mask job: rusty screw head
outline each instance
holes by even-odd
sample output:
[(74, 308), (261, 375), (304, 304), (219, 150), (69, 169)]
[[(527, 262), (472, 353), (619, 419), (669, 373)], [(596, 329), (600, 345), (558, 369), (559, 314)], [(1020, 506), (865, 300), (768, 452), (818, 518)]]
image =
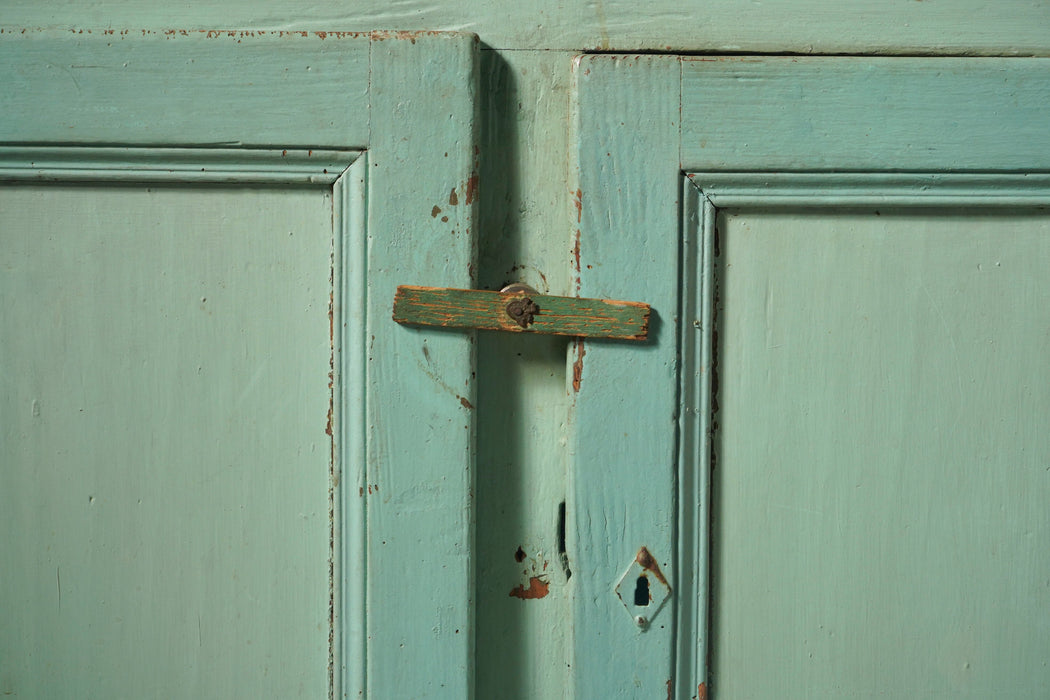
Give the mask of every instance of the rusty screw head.
[(510, 302), (506, 307), (506, 312), (510, 318), (523, 328), (527, 328), (534, 320), (534, 315), (540, 312), (539, 308), (529, 297), (524, 297)]

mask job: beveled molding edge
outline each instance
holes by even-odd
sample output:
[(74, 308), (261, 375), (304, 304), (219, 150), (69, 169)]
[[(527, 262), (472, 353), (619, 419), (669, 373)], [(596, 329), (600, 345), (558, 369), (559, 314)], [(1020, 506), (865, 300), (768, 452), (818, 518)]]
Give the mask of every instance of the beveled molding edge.
[(764, 206), (865, 206), (883, 204), (903, 206), (957, 206), (968, 203), (977, 206), (1027, 206), (1038, 207), (1050, 205), (1050, 173), (1041, 172), (1025, 173), (818, 172), (774, 172), (693, 172), (686, 170), (684, 175), (715, 207)]
[(71, 145), (0, 145), (0, 181), (27, 182), (228, 183), (290, 185), (332, 185), (361, 154), (362, 150), (242, 148), (232, 147), (198, 147), (85, 146)]

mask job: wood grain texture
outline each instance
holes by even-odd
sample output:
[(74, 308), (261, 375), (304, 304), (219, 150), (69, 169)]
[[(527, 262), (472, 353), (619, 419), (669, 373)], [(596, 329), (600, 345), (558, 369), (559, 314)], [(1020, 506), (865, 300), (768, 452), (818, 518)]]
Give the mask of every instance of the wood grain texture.
[(575, 399), (570, 437), (571, 519), (574, 602), (574, 690), (576, 698), (665, 697), (673, 666), (673, 605), (667, 605), (646, 626), (639, 627), (613, 591), (644, 545), (675, 588), (674, 535), (677, 391), (678, 287), (677, 276), (680, 171), (678, 165), (680, 68), (676, 57), (636, 56), (585, 56), (575, 66), (575, 105), (574, 186), (579, 206), (576, 270), (581, 296), (647, 299), (653, 306), (652, 342), (642, 345), (620, 345), (583, 341), (575, 345), (569, 379)]
[[(648, 338), (650, 306), (644, 303), (545, 295), (405, 286), (399, 286), (394, 301), (393, 319), (402, 324), (475, 329), (642, 341)], [(510, 304), (531, 300), (536, 309), (524, 326), (515, 320), (508, 309)]]
[[(559, 556), (559, 504), (565, 501), (566, 475), (565, 432), (569, 398), (564, 383), (567, 337), (481, 332), (478, 336), (477, 421), (477, 520), (477, 616), (476, 697), (509, 700), (564, 697), (573, 671), (568, 661), (571, 609), (571, 570)], [(570, 196), (564, 182), (568, 135), (562, 126), (568, 122), (569, 66), (565, 53), (553, 51), (481, 51), (482, 140), (478, 288), (499, 289), (512, 282), (524, 282), (544, 294), (571, 295), (570, 275), (565, 262), (566, 212), (571, 211)], [(550, 582), (549, 596), (528, 602), (508, 595), (511, 589), (528, 584), (535, 574)], [(526, 556), (518, 562), (519, 546)]]
[(1050, 132), (1045, 128), (1050, 87), (1050, 59), (942, 59), (935, 61), (910, 58), (847, 58), (699, 57), (683, 59), (683, 120), (682, 165), (688, 170), (775, 171), (938, 171), (945, 167), (955, 172), (1001, 170), (1030, 172), (1050, 169)]
[[(820, 133), (762, 133), (756, 141), (774, 163), (806, 172), (742, 172), (762, 160), (741, 146), (736, 160), (725, 151), (725, 172), (690, 173), (684, 216), (683, 506), (679, 530), (694, 546), (682, 548), (682, 563), (698, 572), (683, 597), (710, 601), (709, 625), (702, 606), (683, 612), (681, 629), (697, 638), (693, 655), (679, 658), (680, 697), (690, 697), (711, 664), (709, 684), (717, 695), (802, 697), (827, 693), (1039, 697), (1047, 669), (1036, 650), (1047, 646), (1045, 627), (1036, 623), (1048, 573), (1045, 515), (1030, 504), (1047, 500), (1050, 484), (1032, 476), (1047, 447), (1031, 420), (1041, 409), (1044, 345), (1041, 274), (1047, 255), (1045, 149), (1025, 150), (1046, 138), (1046, 124), (1022, 108), (1018, 129), (1003, 128), (1014, 108), (1046, 99), (1038, 61), (982, 61), (972, 68), (980, 92), (986, 66), (1004, 88), (962, 116), (962, 98), (945, 97), (953, 78), (936, 79), (942, 61), (893, 60), (900, 101), (872, 101), (860, 117), (854, 92), (861, 59), (825, 59), (820, 93), (842, 97), (841, 121), (830, 103), (805, 115), (789, 89), (778, 103), (757, 104), (747, 81), (719, 104), (737, 122), (684, 114), (683, 157), (694, 160), (707, 123), (722, 143), (754, 144), (756, 120), (816, 119), (839, 138), (819, 149)], [(830, 160), (851, 153), (874, 172), (820, 173)], [(689, 94), (699, 83), (685, 79), (682, 104), (701, 111), (712, 93)], [(902, 113), (917, 119), (915, 147), (902, 149)], [(729, 62), (703, 70), (748, 71)], [(810, 64), (802, 66), (802, 88), (812, 77)], [(778, 59), (784, 77), (794, 59)], [(932, 123), (946, 123), (945, 133), (933, 133)], [(921, 165), (927, 172), (893, 172)]]
[(169, 32), (105, 30), (89, 33), (34, 31), (0, 33), (0, 65), (5, 66), (4, 83), (11, 85), (0, 124), (0, 141), (12, 143), (59, 141), (84, 144), (272, 146), (282, 148), (363, 147), (367, 141), (369, 36), (322, 37), (280, 32)]
[[(3, 354), (25, 368), (4, 393), (3, 415), (25, 414), (28, 422), (5, 431), (0, 476), (20, 536), (4, 539), (21, 575), (3, 578), (4, 598), (22, 601), (1, 626), (0, 685), (4, 693), (49, 696), (268, 696), (469, 697), (472, 680), (472, 338), (422, 339), (426, 364), (404, 373), (396, 364), (406, 341), (418, 352), (418, 336), (388, 320), (392, 276), (422, 275), (444, 284), (472, 285), (476, 180), (475, 93), (477, 41), (468, 36), (295, 37), (300, 48), (283, 57), (275, 38), (236, 33), (219, 37), (145, 36), (136, 52), (143, 75), (104, 70), (68, 95), (52, 68), (110, 65), (116, 41), (107, 35), (2, 37), (7, 60), (0, 85), (25, 102), (12, 108), (5, 138), (40, 142), (5, 148), (0, 161), (3, 199), (0, 255), (4, 256)], [(430, 212), (434, 198), (448, 198), (457, 187), (465, 198), (440, 236)], [(316, 83), (289, 55), (335, 71), (334, 83)], [(229, 109), (223, 84), (252, 80), (237, 110)], [(207, 59), (211, 76), (191, 69), (179, 80), (177, 58)], [(85, 129), (72, 134), (59, 121), (72, 115)], [(117, 114), (106, 122), (96, 115), (108, 106)], [(315, 129), (312, 113), (331, 123)], [(22, 89), (27, 75), (41, 84)]]
[(330, 439), (325, 430), (330, 401), (329, 277), (331, 270), (331, 196), (320, 188), (267, 188), (50, 184), (8, 184), (0, 189), (0, 351), (5, 368), (0, 384), (0, 508), (4, 514), (0, 588), (0, 690), (15, 697), (324, 697), (329, 689)]
[[(368, 460), (363, 496), (367, 500), (368, 552), (368, 696), (376, 699), (470, 697), (473, 684), (474, 470), (474, 336), (402, 327), (390, 319), (390, 303), (399, 282), (416, 278), (435, 286), (472, 287), (476, 254), (477, 158), (476, 105), (478, 46), (476, 37), (436, 35), (402, 37), (393, 34), (377, 37), (371, 53), (371, 132), (368, 155), (369, 208), (367, 222), (368, 302), (367, 314)], [(431, 215), (434, 205), (445, 209), (447, 221)]]
[(643, 8), (627, 0), (593, 0), (577, 3), (549, 0), (513, 4), (492, 0), (467, 4), (421, 0), (392, 3), (369, 0), (349, 5), (332, 0), (323, 0), (304, 7), (290, 5), (284, 0), (233, 0), (220, 6), (198, 0), (176, 5), (150, 5), (132, 0), (63, 4), (61, 15), (30, 0), (13, 0), (5, 5), (4, 27), (94, 28), (99, 27), (202, 29), (226, 28), (329, 32), (336, 30), (365, 31), (376, 29), (467, 31), (479, 34), (487, 45), (500, 49), (633, 50), (833, 53), (856, 52), (914, 52), (1028, 54), (1050, 50), (1045, 28), (1050, 25), (1050, 9), (1042, 2), (987, 3), (982, 0), (960, 0), (950, 3), (891, 0), (875, 4), (826, 0), (775, 0), (759, 3), (742, 0), (655, 0)]
[(883, 202), (862, 210), (807, 209), (789, 214), (758, 210), (725, 213), (718, 220), (720, 295), (717, 468), (712, 473), (711, 677), (713, 690), (721, 696), (922, 695), (1041, 697), (1050, 680), (1044, 652), (1050, 642), (1044, 611), (1050, 572), (1050, 492), (1047, 371), (1050, 288), (1044, 272), (1050, 261), (1050, 224), (1044, 210), (983, 209), (978, 196), (969, 210), (890, 209)]

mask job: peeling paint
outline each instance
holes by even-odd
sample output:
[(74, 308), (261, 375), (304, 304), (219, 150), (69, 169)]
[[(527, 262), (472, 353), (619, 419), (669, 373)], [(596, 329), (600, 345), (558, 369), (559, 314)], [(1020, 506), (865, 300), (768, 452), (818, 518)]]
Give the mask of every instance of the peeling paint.
[(583, 360), (586, 353), (584, 339), (578, 338), (575, 342), (575, 352), (576, 358), (573, 364), (573, 375), (572, 384), (574, 392), (578, 394), (582, 382), (583, 366)]
[(478, 184), (478, 176), (474, 173), (467, 181), (465, 191), (465, 204), (470, 205), (476, 197)]
[(450, 190), (449, 201), (449, 206), (458, 206), (458, 196), (456, 192), (456, 188), (454, 187)]
[(544, 598), (549, 594), (549, 582), (545, 581), (540, 576), (531, 576), (528, 588), (523, 585), (519, 585), (510, 591), (509, 596), (519, 598), (523, 600)]

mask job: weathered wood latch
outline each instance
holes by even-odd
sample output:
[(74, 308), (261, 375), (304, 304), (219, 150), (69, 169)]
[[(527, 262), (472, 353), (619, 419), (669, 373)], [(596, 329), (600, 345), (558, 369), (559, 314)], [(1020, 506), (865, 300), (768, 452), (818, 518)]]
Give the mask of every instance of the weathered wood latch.
[(494, 291), (410, 286), (399, 286), (394, 299), (393, 319), (400, 324), (456, 328), (493, 330), (629, 340), (647, 340), (651, 308), (647, 303), (544, 295), (520, 287), (498, 292)]

